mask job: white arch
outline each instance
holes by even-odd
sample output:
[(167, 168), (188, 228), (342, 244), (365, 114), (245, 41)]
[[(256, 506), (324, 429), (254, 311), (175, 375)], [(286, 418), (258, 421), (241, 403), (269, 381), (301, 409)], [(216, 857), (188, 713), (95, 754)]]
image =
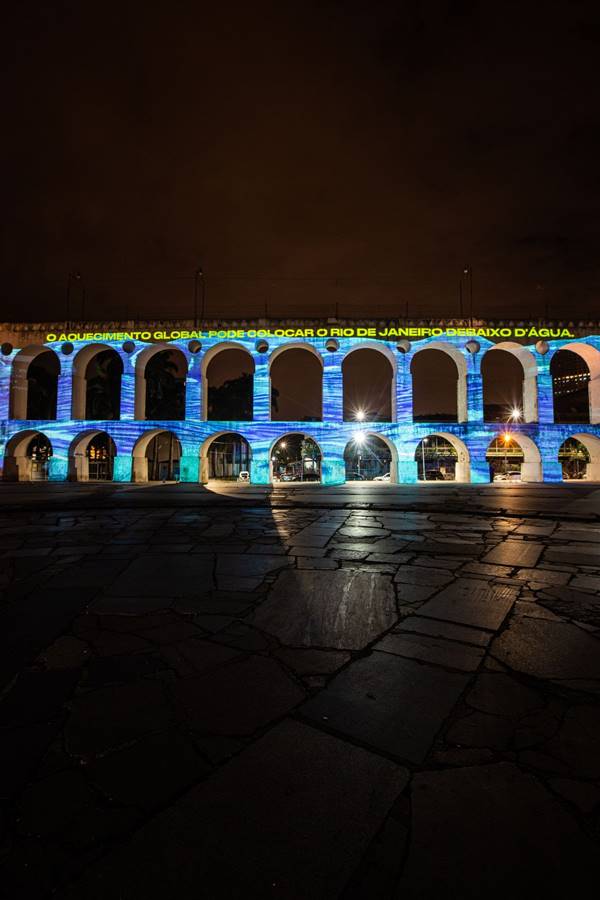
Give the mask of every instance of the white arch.
[(46, 352), (53, 353), (58, 363), (58, 371), (60, 376), (61, 366), (60, 356), (51, 348), (44, 345), (29, 345), (18, 352), (12, 361), (10, 385), (9, 418), (17, 420), (27, 420), (28, 386), (27, 377), (29, 366), (38, 356)]
[(410, 361), (411, 373), (412, 376), (412, 363), (417, 354), (430, 350), (438, 350), (447, 354), (455, 363), (457, 370), (457, 418), (458, 422), (466, 422), (468, 418), (467, 383), (467, 362), (464, 354), (451, 343), (443, 341), (434, 341), (420, 347), (413, 353)]
[(106, 434), (112, 442), (115, 448), (115, 456), (117, 455), (118, 449), (114, 438), (103, 429), (89, 429), (77, 435), (70, 444), (68, 454), (68, 481), (89, 481), (89, 461), (87, 453), (90, 442), (99, 435)]
[(441, 437), (448, 441), (454, 448), (457, 454), (457, 459), (455, 469), (455, 482), (468, 483), (470, 480), (470, 453), (465, 443), (458, 437), (450, 432), (438, 431), (433, 431), (422, 437), (418, 440), (415, 446), (413, 455), (416, 454), (417, 449), (423, 439), (435, 436)]
[(600, 481), (600, 437), (590, 434), (582, 432), (578, 432), (568, 437), (578, 440), (584, 445), (588, 452), (590, 457), (590, 461), (586, 467), (586, 479), (590, 481)]
[(273, 483), (273, 474), (272, 455), (275, 445), (280, 441), (290, 436), (299, 435), (306, 439), (311, 439), (317, 446), (321, 459), (321, 463), (320, 482), (322, 482), (322, 465), (324, 457), (322, 449), (318, 440), (311, 434), (305, 431), (289, 431), (274, 438), (269, 447), (268, 455), (269, 463), (269, 479), (270, 483)]
[(255, 363), (251, 351), (245, 346), (237, 342), (231, 342), (228, 341), (213, 345), (203, 356), (201, 364), (202, 394), (202, 417), (203, 421), (207, 421), (208, 409), (208, 387), (209, 389), (207, 374), (209, 366), (213, 359), (222, 352), (229, 350), (241, 350), (248, 356), (252, 364), (252, 374), (255, 370)]
[(150, 359), (158, 353), (166, 350), (178, 352), (183, 358), (185, 362), (186, 374), (189, 368), (188, 359), (182, 349), (175, 345), (164, 342), (158, 342), (150, 345), (137, 354), (135, 362), (135, 387), (134, 416), (135, 420), (146, 420), (146, 366)]
[[(356, 428), (358, 431), (368, 437), (375, 437), (381, 440), (387, 447), (390, 451), (391, 455), (390, 476), (390, 483), (398, 483), (398, 451), (393, 441), (385, 435), (371, 430), (368, 431)], [(351, 437), (344, 447), (344, 454), (346, 449), (353, 439)]]
[(508, 352), (520, 362), (523, 370), (523, 421), (527, 423), (536, 422), (538, 418), (538, 402), (537, 379), (538, 370), (536, 358), (532, 352), (524, 346), (512, 341), (504, 341), (496, 344), (486, 350), (482, 358), (482, 362), (487, 354), (496, 350), (502, 350)]
[[(527, 435), (520, 432), (514, 432), (510, 431), (510, 436), (513, 441), (518, 444), (523, 453), (523, 462), (521, 465), (521, 482), (543, 482), (542, 459), (539, 449), (533, 440)], [(493, 441), (501, 437), (500, 432), (490, 439), (490, 441), (486, 450), (486, 456), (490, 446)]]
[(220, 437), (226, 434), (234, 434), (244, 440), (248, 444), (249, 450), (249, 457), (252, 458), (252, 449), (249, 441), (241, 432), (228, 430), (224, 429), (210, 435), (205, 439), (200, 448), (200, 482), (206, 484), (209, 480), (209, 467), (208, 452), (213, 442)]
[(375, 341), (362, 341), (361, 343), (350, 347), (345, 353), (341, 362), (342, 376), (342, 390), (345, 391), (344, 364), (349, 357), (354, 353), (361, 350), (372, 350), (384, 356), (390, 364), (392, 369), (392, 373), (390, 381), (390, 409), (391, 413), (390, 418), (392, 422), (397, 422), (396, 395), (396, 389), (395, 389), (398, 366), (397, 357), (390, 348)]
[(12, 436), (6, 444), (4, 457), (3, 478), (8, 481), (31, 481), (32, 473), (32, 459), (26, 455), (30, 441), (36, 436), (43, 436), (52, 445), (46, 434), (40, 430), (32, 429), (27, 429)]
[(154, 428), (143, 433), (136, 442), (132, 450), (132, 480), (135, 482), (148, 482), (148, 462), (147, 453), (148, 447), (153, 438), (162, 433), (171, 433), (177, 440), (182, 451), (182, 443), (181, 438), (175, 429), (171, 428)]
[(554, 359), (557, 353), (563, 350), (568, 350), (577, 354), (584, 360), (588, 367), (590, 375), (590, 380), (588, 386), (589, 410), (589, 424), (595, 424), (600, 423), (600, 351), (591, 345), (586, 343), (576, 341), (558, 347), (552, 357)]
[(118, 358), (121, 365), (121, 377), (123, 373), (123, 365), (121, 357), (115, 348), (103, 343), (92, 343), (79, 350), (73, 359), (72, 382), (72, 419), (85, 420), (86, 416), (86, 398), (87, 386), (86, 375), (89, 362), (98, 354), (110, 349)]

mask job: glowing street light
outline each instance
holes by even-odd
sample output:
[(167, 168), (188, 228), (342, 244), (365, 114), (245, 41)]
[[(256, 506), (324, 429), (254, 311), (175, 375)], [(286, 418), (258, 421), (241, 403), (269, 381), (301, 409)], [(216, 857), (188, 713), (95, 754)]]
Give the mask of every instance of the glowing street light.
[(365, 411), (361, 409), (360, 409), (356, 411), (355, 415), (355, 419), (358, 421), (364, 421), (365, 419)]
[(365, 441), (365, 436), (364, 432), (359, 431), (354, 433), (353, 438), (354, 442), (359, 445), (362, 445)]
[(515, 406), (511, 410), (509, 420), (515, 421), (519, 421), (521, 419), (522, 413), (520, 408)]

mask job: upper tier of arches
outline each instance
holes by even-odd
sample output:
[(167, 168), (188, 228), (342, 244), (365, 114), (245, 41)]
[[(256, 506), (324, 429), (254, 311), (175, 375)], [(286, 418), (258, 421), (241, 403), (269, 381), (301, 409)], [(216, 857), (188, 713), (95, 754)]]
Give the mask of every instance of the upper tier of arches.
[[(517, 412), (520, 422), (600, 424), (600, 350), (582, 340), (555, 345), (545, 357), (513, 341), (504, 341), (472, 353), (446, 340), (425, 341), (406, 350), (375, 341), (358, 342), (341, 351), (336, 346), (331, 353), (306, 341), (290, 341), (272, 348), (249, 348), (246, 342), (220, 342), (201, 352), (179, 344), (157, 343), (130, 349), (105, 343), (86, 344), (69, 357), (45, 345), (30, 345), (16, 352), (10, 363), (6, 410), (0, 418), (25, 421), (80, 420), (92, 422), (125, 419), (163, 421), (194, 418), (218, 421), (309, 421), (336, 420), (448, 422), (506, 421)], [(577, 361), (575, 374), (565, 374), (565, 360), (570, 353)], [(509, 363), (501, 380), (497, 375), (498, 361), (504, 357)]]

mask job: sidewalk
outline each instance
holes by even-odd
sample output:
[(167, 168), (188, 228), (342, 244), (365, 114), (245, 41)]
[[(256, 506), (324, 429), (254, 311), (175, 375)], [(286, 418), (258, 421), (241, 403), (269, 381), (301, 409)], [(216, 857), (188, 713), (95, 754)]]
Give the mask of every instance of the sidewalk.
[[(2, 799), (0, 881), (10, 898), (116, 898), (379, 898), (577, 896), (597, 870), (600, 833), (600, 525), (595, 487), (518, 486), (444, 491), (384, 486), (381, 492), (333, 489), (211, 494), (180, 485), (124, 491), (33, 486), (0, 494), (0, 576), (3, 592), (0, 610), (0, 795)], [(499, 514), (510, 502), (520, 515)]]

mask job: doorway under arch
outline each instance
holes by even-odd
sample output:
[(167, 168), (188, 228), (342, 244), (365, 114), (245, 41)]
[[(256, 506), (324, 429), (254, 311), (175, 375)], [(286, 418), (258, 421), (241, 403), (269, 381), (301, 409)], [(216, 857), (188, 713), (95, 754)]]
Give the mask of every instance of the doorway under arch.
[(462, 422), (467, 420), (467, 395), (466, 378), (467, 372), (466, 361), (462, 353), (453, 346), (442, 342), (433, 342), (414, 353), (411, 361), (413, 422)]
[(507, 431), (493, 437), (486, 451), (486, 459), (490, 467), (490, 481), (509, 481), (542, 482), (542, 466), (541, 455), (537, 446), (531, 438), (524, 434)]
[(123, 364), (121, 358), (115, 349), (102, 344), (91, 344), (81, 349), (74, 358), (73, 369), (72, 413), (74, 419), (94, 421), (120, 420), (121, 385), (123, 370)]
[(577, 433), (564, 441), (559, 449), (558, 458), (562, 466), (562, 476), (565, 481), (584, 479), (591, 481), (600, 481), (600, 440), (598, 436), (582, 433)]
[(250, 472), (251, 460), (251, 450), (248, 442), (241, 434), (232, 432), (221, 432), (207, 439), (202, 446), (200, 454), (200, 479), (203, 484), (211, 480), (238, 481), (242, 472)]
[(271, 421), (322, 421), (323, 387), (323, 359), (316, 349), (307, 344), (289, 344), (277, 349), (271, 354), (269, 368), (271, 391)]
[(453, 481), (465, 483), (470, 481), (470, 458), (468, 449), (461, 439), (448, 432), (433, 432), (420, 440), (415, 450), (414, 457), (417, 467), (417, 475), (418, 481)]
[(181, 443), (175, 434), (169, 430), (153, 429), (140, 437), (133, 448), (133, 481), (138, 482), (161, 481), (179, 481), (179, 469), (182, 452)]
[(321, 470), (322, 454), (319, 446), (313, 438), (306, 434), (294, 432), (282, 436), (273, 443), (270, 450), (270, 462), (271, 482), (276, 483), (309, 482), (321, 482)]
[(55, 420), (57, 415), (58, 383), (60, 371), (60, 361), (55, 351), (42, 345), (26, 347), (17, 353), (12, 363), (10, 389), (10, 418), (18, 420)]
[(49, 477), (49, 461), (53, 454), (52, 444), (49, 439), (43, 432), (32, 430), (27, 430), (11, 437), (6, 446), (4, 459), (3, 478), (7, 481), (46, 481)]
[(395, 448), (389, 440), (376, 433), (357, 430), (344, 449), (344, 457), (346, 476), (346, 481), (384, 481), (392, 483), (397, 483), (397, 453)]
[(117, 453), (115, 442), (105, 431), (88, 431), (76, 437), (72, 444), (69, 453), (69, 481), (113, 481), (114, 460)]
[(395, 393), (394, 389), (395, 361), (392, 353), (387, 348), (365, 345), (347, 351), (342, 363), (343, 399), (343, 421), (392, 422), (395, 414)]
[(204, 419), (208, 421), (251, 421), (254, 413), (254, 361), (249, 351), (241, 345), (233, 343), (226, 343), (212, 348), (206, 353), (202, 363)]

